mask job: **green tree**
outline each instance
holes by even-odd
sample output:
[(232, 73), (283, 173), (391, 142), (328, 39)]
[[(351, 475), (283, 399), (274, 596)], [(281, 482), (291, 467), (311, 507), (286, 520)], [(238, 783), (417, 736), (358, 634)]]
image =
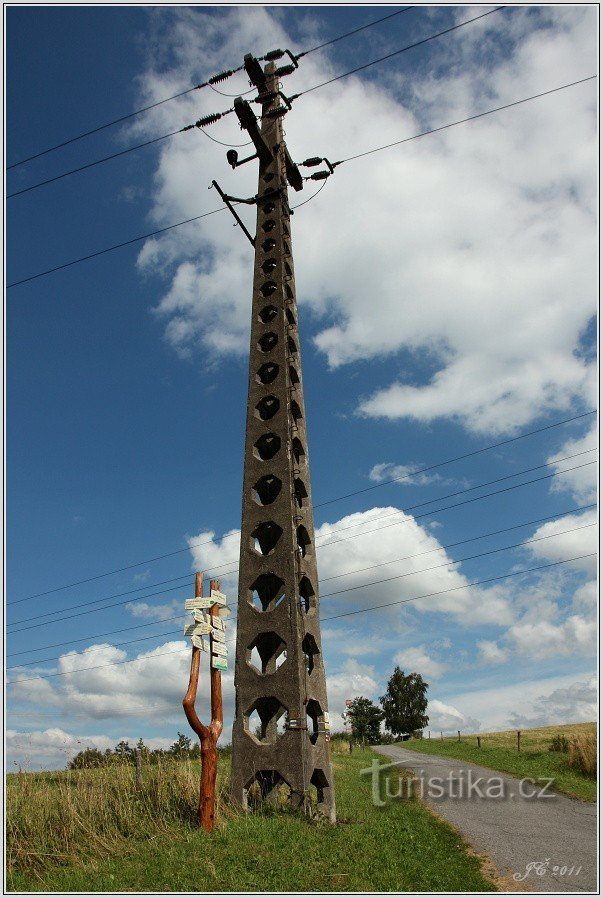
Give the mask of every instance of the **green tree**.
[(128, 741), (121, 740), (115, 747), (114, 752), (114, 756), (121, 761), (131, 761), (134, 759), (135, 749), (130, 746)]
[(347, 717), (351, 725), (352, 735), (353, 739), (364, 744), (377, 744), (380, 740), (380, 724), (383, 718), (383, 713), (370, 699), (360, 696), (354, 698), (347, 711)]
[(178, 733), (176, 742), (170, 747), (169, 752), (171, 755), (179, 759), (183, 759), (189, 756), (191, 748), (191, 739), (187, 736), (179, 732)]
[(393, 674), (389, 679), (385, 695), (381, 696), (380, 702), (383, 709), (386, 726), (394, 735), (398, 736), (420, 730), (427, 726), (429, 719), (425, 712), (427, 707), (427, 694), (428, 685), (418, 673), (412, 673), (405, 675), (397, 665)]
[(73, 759), (68, 764), (68, 769), (74, 770), (81, 769), (99, 768), (106, 764), (106, 755), (95, 748), (88, 748), (75, 755)]

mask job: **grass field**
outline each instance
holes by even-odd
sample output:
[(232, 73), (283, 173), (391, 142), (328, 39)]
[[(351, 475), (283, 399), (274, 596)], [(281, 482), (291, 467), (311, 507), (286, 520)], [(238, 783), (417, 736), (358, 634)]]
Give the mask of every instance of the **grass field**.
[(339, 823), (333, 826), (267, 807), (263, 812), (242, 815), (230, 807), (226, 798), (229, 772), (229, 758), (220, 758), (218, 830), (210, 837), (193, 826), (198, 795), (198, 765), (184, 762), (144, 770), (142, 789), (136, 792), (133, 769), (124, 765), (107, 769), (47, 774), (14, 774), (7, 778), (7, 888), (12, 891), (495, 891), (495, 886), (482, 875), (479, 860), (469, 854), (457, 834), (414, 800), (391, 801), (384, 807), (372, 806), (370, 778), (359, 774), (376, 756), (368, 750), (346, 755), (333, 755)]
[(596, 777), (587, 775), (568, 766), (568, 754), (560, 751), (550, 751), (549, 747), (555, 736), (565, 736), (568, 741), (575, 739), (581, 740), (596, 739), (596, 726), (593, 722), (521, 730), (521, 751), (517, 751), (517, 730), (488, 733), (480, 733), (481, 749), (477, 744), (477, 735), (461, 735), (461, 742), (457, 737), (437, 738), (412, 740), (402, 743), (404, 747), (419, 752), (442, 755), (469, 761), (494, 770), (511, 774), (520, 778), (529, 777), (536, 779), (540, 777), (553, 778), (552, 788), (557, 791), (583, 800), (596, 801)]

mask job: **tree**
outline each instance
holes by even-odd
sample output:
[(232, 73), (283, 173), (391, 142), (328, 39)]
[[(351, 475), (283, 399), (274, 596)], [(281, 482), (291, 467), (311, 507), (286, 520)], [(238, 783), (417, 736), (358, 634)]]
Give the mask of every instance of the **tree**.
[(74, 770), (81, 769), (99, 768), (106, 764), (106, 755), (101, 752), (97, 749), (92, 747), (79, 752), (68, 764), (68, 769)]
[(405, 675), (397, 665), (393, 674), (389, 679), (386, 692), (380, 699), (387, 728), (397, 736), (423, 729), (428, 724), (429, 718), (425, 713), (427, 706), (427, 700), (426, 693), (429, 686), (418, 673), (412, 673)]
[(352, 733), (352, 737), (358, 742), (372, 744), (377, 744), (380, 740), (380, 724), (384, 716), (382, 711), (367, 698), (360, 696), (354, 698), (347, 710), (347, 716), (351, 725)]
[(128, 741), (121, 740), (115, 747), (114, 752), (114, 756), (121, 761), (133, 761), (135, 753), (135, 749), (130, 746)]
[(179, 759), (183, 759), (188, 757), (191, 749), (191, 739), (187, 736), (179, 732), (178, 733), (176, 742), (172, 744), (169, 750), (170, 754)]

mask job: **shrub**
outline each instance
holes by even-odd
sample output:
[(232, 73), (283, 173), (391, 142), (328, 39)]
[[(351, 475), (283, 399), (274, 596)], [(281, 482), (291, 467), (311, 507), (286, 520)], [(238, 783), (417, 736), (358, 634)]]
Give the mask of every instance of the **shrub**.
[(578, 770), (588, 776), (592, 777), (596, 777), (597, 767), (597, 745), (595, 736), (577, 736), (572, 738), (569, 743), (568, 763), (569, 767)]
[(552, 740), (549, 746), (549, 751), (555, 751), (559, 752), (568, 753), (570, 748), (569, 741), (565, 735), (556, 735)]

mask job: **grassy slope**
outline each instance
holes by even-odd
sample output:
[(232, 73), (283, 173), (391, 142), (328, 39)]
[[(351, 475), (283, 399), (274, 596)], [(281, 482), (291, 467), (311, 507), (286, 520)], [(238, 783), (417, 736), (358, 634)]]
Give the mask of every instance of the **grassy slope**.
[(512, 774), (518, 777), (529, 777), (535, 779), (541, 777), (554, 778), (553, 790), (587, 801), (596, 801), (596, 780), (568, 767), (567, 756), (560, 752), (552, 752), (547, 749), (555, 735), (575, 736), (596, 734), (595, 723), (585, 723), (521, 730), (521, 751), (517, 752), (517, 730), (480, 734), (481, 748), (477, 748), (477, 735), (462, 736), (460, 743), (457, 738), (412, 740), (402, 743), (403, 747), (422, 753), (443, 755), (474, 763), (498, 771)]
[(370, 779), (358, 772), (376, 757), (369, 751), (357, 751), (351, 756), (334, 756), (339, 825), (311, 824), (295, 815), (282, 813), (239, 815), (227, 810), (218, 831), (211, 837), (192, 829), (189, 822), (173, 823), (167, 832), (132, 832), (128, 843), (117, 843), (109, 855), (98, 861), (90, 851), (85, 851), (64, 866), (49, 867), (33, 876), (30, 872), (18, 872), (9, 877), (8, 889), (22, 891), (379, 891), (491, 891), (495, 888), (481, 876), (478, 859), (469, 856), (456, 833), (415, 801), (389, 802), (383, 809), (372, 806)]

